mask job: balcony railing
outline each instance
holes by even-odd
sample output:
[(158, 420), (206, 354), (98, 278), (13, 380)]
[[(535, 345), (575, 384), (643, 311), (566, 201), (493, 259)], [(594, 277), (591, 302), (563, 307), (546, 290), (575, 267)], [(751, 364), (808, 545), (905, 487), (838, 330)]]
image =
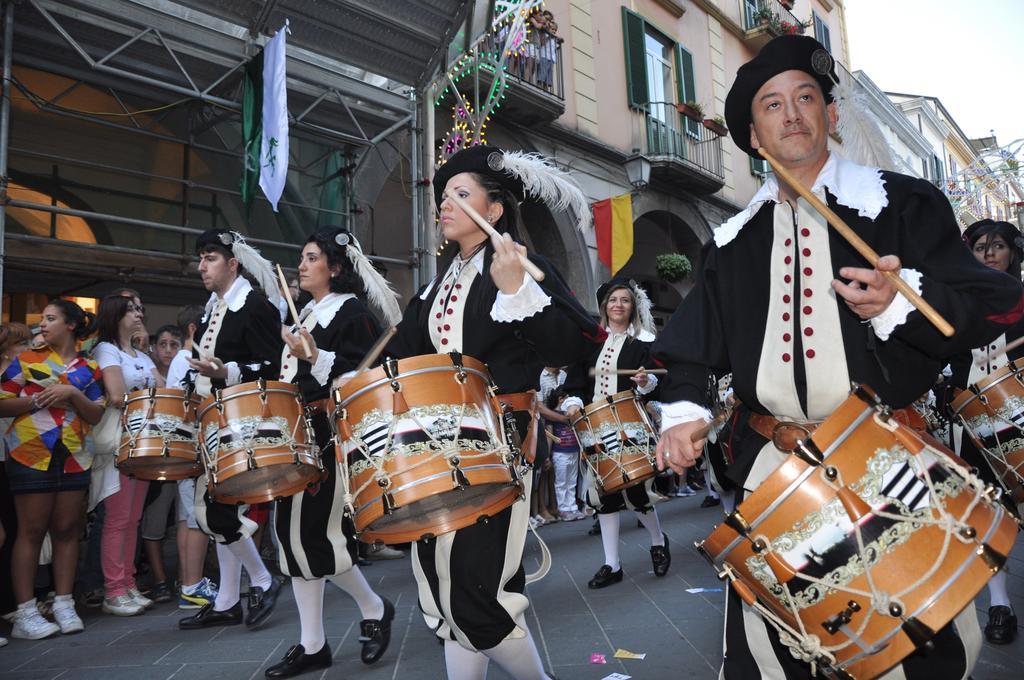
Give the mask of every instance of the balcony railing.
[(721, 138), (699, 122), (691, 119), (679, 112), (675, 103), (667, 102), (652, 102), (647, 105), (645, 110), (639, 110), (636, 115), (641, 117), (640, 149), (642, 153), (650, 158), (652, 163), (652, 173), (656, 177), (660, 175), (669, 182), (691, 190), (712, 193), (724, 185), (724, 177)]
[(779, 0), (757, 0), (756, 4), (747, 2), (744, 3), (744, 13), (745, 27), (748, 32), (758, 31), (762, 29), (772, 37), (787, 34), (803, 34), (807, 25), (798, 20)]
[[(559, 38), (544, 31), (534, 30), (529, 35), (529, 39), (519, 54), (509, 55), (506, 62), (506, 74), (510, 79), (533, 87), (564, 100), (564, 86), (562, 68), (562, 44)], [(501, 50), (504, 46), (504, 37), (498, 37), (492, 32), (480, 44), (479, 49), (493, 55), (496, 63), (499, 59)]]

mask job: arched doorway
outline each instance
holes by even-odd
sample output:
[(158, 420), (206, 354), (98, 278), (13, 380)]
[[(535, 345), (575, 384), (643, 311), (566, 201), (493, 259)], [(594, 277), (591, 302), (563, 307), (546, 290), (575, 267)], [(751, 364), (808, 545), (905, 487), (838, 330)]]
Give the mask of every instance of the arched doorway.
[(665, 282), (657, 276), (655, 265), (657, 256), (666, 253), (678, 253), (686, 255), (696, 270), (703, 239), (694, 228), (678, 214), (665, 209), (657, 208), (638, 213), (637, 209), (643, 201), (635, 201), (634, 209), (634, 231), (633, 256), (618, 274), (632, 278), (644, 287), (651, 299), (656, 325), (660, 330), (693, 285), (692, 275), (676, 283)]

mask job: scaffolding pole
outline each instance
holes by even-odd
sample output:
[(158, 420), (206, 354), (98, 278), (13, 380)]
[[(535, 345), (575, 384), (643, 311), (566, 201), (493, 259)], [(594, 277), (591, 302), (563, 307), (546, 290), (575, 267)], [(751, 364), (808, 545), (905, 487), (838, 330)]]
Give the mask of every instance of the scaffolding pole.
[(10, 99), (14, 10), (14, 3), (9, 1), (4, 3), (4, 29), (2, 75), (2, 101), (0, 101), (0, 302), (3, 298), (4, 260), (6, 251), (5, 246), (6, 209), (8, 180), (8, 154), (10, 111)]
[(411, 151), (410, 160), (411, 222), (412, 252), (417, 264), (412, 270), (412, 284), (413, 294), (420, 290), (421, 283), (421, 274), (423, 258), (420, 235), (420, 195), (418, 182), (420, 157), (419, 142), (420, 138), (419, 127), (419, 104), (415, 92), (410, 95), (413, 103), (410, 130), (410, 141)]

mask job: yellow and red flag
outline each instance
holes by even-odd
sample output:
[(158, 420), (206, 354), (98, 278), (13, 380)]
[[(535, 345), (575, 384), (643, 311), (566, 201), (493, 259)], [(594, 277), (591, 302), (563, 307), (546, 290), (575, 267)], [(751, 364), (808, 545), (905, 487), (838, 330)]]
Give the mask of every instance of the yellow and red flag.
[(633, 254), (633, 234), (632, 195), (627, 193), (594, 203), (593, 208), (594, 226), (597, 243), (599, 260), (607, 266), (613, 276), (626, 264)]

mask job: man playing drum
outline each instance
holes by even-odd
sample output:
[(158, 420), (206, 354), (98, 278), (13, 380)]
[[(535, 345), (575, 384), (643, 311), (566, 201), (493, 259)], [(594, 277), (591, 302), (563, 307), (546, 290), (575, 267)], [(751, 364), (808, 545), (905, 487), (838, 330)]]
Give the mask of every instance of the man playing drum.
[[(222, 229), (211, 229), (198, 236), (196, 247), (200, 260), (199, 270), (204, 286), (212, 293), (197, 331), (198, 341), (193, 344), (194, 358), (188, 361), (195, 374), (195, 393), (205, 399), (215, 390), (261, 378), (276, 380), (280, 373), (280, 360), (283, 344), (279, 311), (241, 275), (243, 271), (255, 276), (264, 289), (276, 295), (277, 285), (269, 263), (243, 241), (238, 233)], [(216, 599), (194, 615), (180, 620), (179, 627), (186, 629), (242, 623), (240, 596), (240, 577), (243, 564), (250, 578), (249, 603), (245, 624), (255, 628), (268, 618), (275, 605), (280, 586), (264, 565), (252, 537), (258, 525), (244, 515), (249, 506), (218, 503), (210, 498), (205, 474), (196, 481), (196, 517), (201, 529), (216, 540), (220, 574), (220, 587)]]
[[(705, 446), (699, 432), (711, 418), (708, 375), (731, 373), (739, 411), (731, 444), (735, 460), (726, 474), (737, 487), (737, 502), (754, 491), (786, 458), (796, 440), (804, 437), (848, 397), (851, 381), (870, 385), (891, 408), (904, 408), (930, 387), (949, 356), (985, 344), (1022, 316), (1021, 282), (978, 264), (961, 242), (955, 218), (944, 196), (926, 181), (851, 163), (829, 152), (827, 142), (838, 121), (831, 93), (835, 78), (832, 58), (820, 43), (806, 36), (782, 36), (767, 44), (757, 57), (741, 67), (726, 100), (726, 118), (736, 145), (757, 159), (759, 147), (769, 152), (788, 173), (807, 186), (883, 257), (874, 269), (786, 182), (770, 177), (744, 210), (720, 226), (704, 248), (695, 285), (654, 344), (652, 355), (669, 369), (661, 385), (664, 409), (658, 462), (680, 472), (693, 465)], [(723, 678), (809, 678), (813, 669), (780, 641), (777, 631), (729, 589), (726, 613)], [(967, 678), (977, 658), (981, 638), (975, 613), (969, 607), (936, 635), (932, 652), (910, 656), (885, 677)], [(944, 338), (881, 272), (896, 272), (955, 327), (954, 335)]]

